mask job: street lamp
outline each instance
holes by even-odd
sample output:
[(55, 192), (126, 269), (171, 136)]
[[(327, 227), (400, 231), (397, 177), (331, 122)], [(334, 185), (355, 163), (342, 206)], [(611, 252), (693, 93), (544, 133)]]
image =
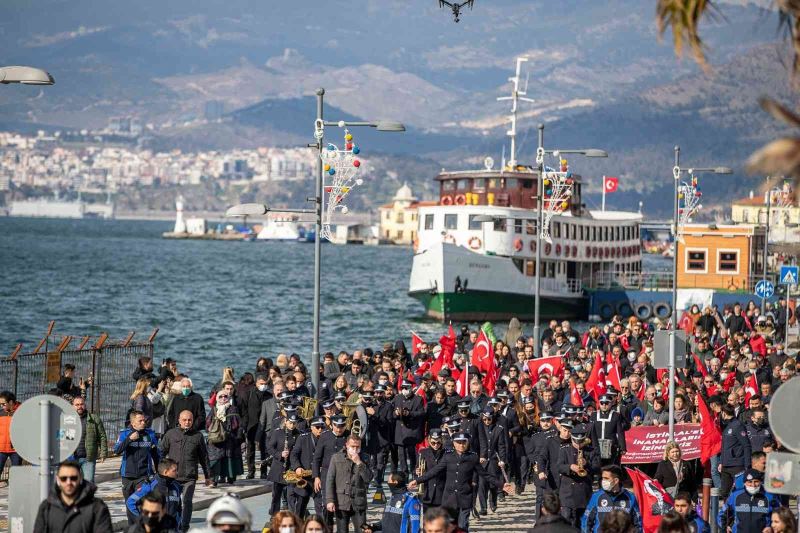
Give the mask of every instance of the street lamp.
[(319, 391), (320, 352), (319, 347), (320, 323), (321, 269), (322, 199), (323, 195), (323, 164), (321, 156), (324, 145), (324, 127), (329, 126), (342, 128), (349, 127), (370, 127), (382, 132), (403, 132), (407, 129), (401, 122), (384, 120), (376, 121), (324, 121), (324, 87), (316, 90), (317, 104), (317, 116), (315, 122), (314, 136), (317, 142), (307, 144), (308, 148), (317, 148), (317, 170), (315, 180), (315, 196), (307, 200), (315, 202), (314, 210), (298, 209), (272, 209), (262, 204), (243, 204), (231, 207), (227, 212), (228, 216), (239, 216), (262, 215), (268, 212), (299, 213), (315, 213), (314, 271), (313, 333), (312, 350), (312, 382), (318, 394)]
[(53, 77), (47, 72), (41, 69), (25, 66), (9, 66), (5, 67), (0, 67), (0, 83), (4, 84), (17, 83), (29, 85), (53, 85), (55, 82)]
[(679, 236), (679, 192), (680, 178), (683, 173), (693, 174), (697, 173), (732, 174), (732, 168), (722, 166), (714, 167), (680, 167), (680, 147), (676, 145), (674, 149), (674, 165), (673, 169), (674, 189), (673, 234), (674, 244), (672, 295), (672, 312), (671, 316), (672, 328), (670, 333), (669, 374), (669, 440), (673, 440), (674, 434), (674, 412), (676, 335), (678, 318), (677, 313), (677, 283)]
[[(785, 191), (777, 187), (771, 187), (765, 194), (766, 211), (765, 224), (765, 240), (763, 249), (762, 268), (762, 280), (766, 286), (768, 257), (768, 250), (770, 231), (770, 222), (773, 194), (781, 194)], [(762, 315), (765, 315), (766, 298), (762, 296), (760, 310)], [(768, 186), (771, 177), (767, 176), (766, 180)]]
[(544, 150), (544, 124), (538, 124), (538, 138), (537, 161), (538, 170), (537, 189), (537, 220), (536, 243), (536, 260), (534, 284), (534, 295), (535, 301), (533, 334), (535, 339), (534, 348), (534, 357), (541, 357), (540, 336), (540, 293), (541, 279), (540, 275), (541, 269), (541, 234), (543, 219), (543, 194), (544, 154), (560, 155), (565, 154), (573, 154), (596, 158), (608, 158), (608, 152), (598, 149), (592, 149)]

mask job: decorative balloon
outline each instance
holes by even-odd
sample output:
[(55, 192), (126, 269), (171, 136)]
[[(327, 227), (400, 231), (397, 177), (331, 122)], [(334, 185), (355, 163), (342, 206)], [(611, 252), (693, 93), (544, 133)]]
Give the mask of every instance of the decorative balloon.
[(544, 165), (545, 150), (541, 147), (537, 152), (536, 162), (543, 170), (541, 178), (543, 187), (542, 222), (540, 237), (548, 243), (552, 242), (549, 231), (551, 221), (554, 216), (563, 212), (569, 208), (571, 198), (573, 194), (573, 186), (575, 181), (569, 169), (568, 160), (557, 157), (558, 170)]
[[(320, 233), (321, 237), (333, 241), (331, 226), (333, 216), (338, 209), (343, 214), (349, 213), (349, 208), (342, 202), (355, 186), (363, 185), (363, 179), (356, 177), (362, 165), (362, 161), (354, 156), (360, 153), (359, 147), (354, 143), (352, 134), (345, 128), (344, 139), (344, 149), (340, 149), (333, 143), (327, 143), (327, 150), (321, 152), (320, 156), (323, 162), (323, 168), (330, 178), (324, 185), (324, 190), (327, 194), (327, 201), (323, 201), (323, 225)], [(317, 135), (322, 138), (323, 125), (317, 124)], [(341, 122), (340, 127), (345, 126)]]

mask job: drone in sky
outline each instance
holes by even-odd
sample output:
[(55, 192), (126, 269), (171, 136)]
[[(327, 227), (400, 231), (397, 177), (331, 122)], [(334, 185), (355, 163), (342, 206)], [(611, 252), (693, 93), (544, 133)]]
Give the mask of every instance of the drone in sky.
[(459, 2), (458, 0), (449, 1), (445, 0), (439, 0), (439, 4), (440, 8), (444, 8), (445, 6), (450, 7), (454, 16), (454, 21), (458, 24), (460, 15), (462, 7), (468, 7), (472, 9), (475, 0), (468, 0)]

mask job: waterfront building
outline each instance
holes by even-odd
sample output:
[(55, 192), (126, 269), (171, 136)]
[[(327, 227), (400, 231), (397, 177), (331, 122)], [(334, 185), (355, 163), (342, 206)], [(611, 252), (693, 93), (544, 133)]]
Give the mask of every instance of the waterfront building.
[(434, 205), (438, 202), (420, 202), (413, 194), (406, 182), (398, 190), (390, 203), (379, 206), (380, 222), (379, 232), (381, 241), (400, 245), (410, 245), (417, 239), (418, 223), (418, 210), (420, 206)]
[[(770, 242), (775, 243), (800, 243), (800, 207), (794, 200), (791, 190), (787, 188), (785, 198), (777, 198), (778, 194), (773, 197), (769, 214)], [(765, 195), (754, 195), (752, 190), (749, 197), (737, 200), (732, 203), (732, 220), (737, 223), (766, 224), (767, 220), (767, 204)]]

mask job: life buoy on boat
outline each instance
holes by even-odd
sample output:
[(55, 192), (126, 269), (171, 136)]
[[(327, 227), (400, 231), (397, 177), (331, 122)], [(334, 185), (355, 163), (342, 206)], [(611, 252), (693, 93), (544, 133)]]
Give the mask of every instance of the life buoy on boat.
[(448, 233), (446, 234), (445, 234), (443, 238), (443, 242), (448, 243), (455, 243), (455, 238), (452, 234)]
[(622, 316), (623, 318), (631, 316), (633, 313), (633, 311), (630, 304), (626, 300), (619, 303), (616, 308), (616, 314)]
[(560, 256), (562, 251), (561, 245), (560, 244), (556, 244), (555, 248), (556, 256)]
[(536, 252), (536, 242), (537, 241), (533, 240), (531, 242), (530, 240), (529, 247), (531, 252)]
[(605, 250), (605, 258), (609, 258), (610, 254), (610, 250), (611, 249), (607, 248)]
[(569, 245), (566, 245), (564, 249), (565, 257), (569, 257), (571, 252), (571, 249)]
[(672, 309), (670, 304), (666, 302), (658, 302), (653, 307), (653, 314), (658, 318), (663, 319), (669, 319), (672, 313)]
[(474, 236), (469, 239), (468, 244), (469, 248), (473, 250), (475, 250), (480, 249), (482, 244), (481, 239), (476, 236)]
[(600, 316), (602, 320), (608, 320), (612, 318), (614, 313), (614, 307), (609, 303), (607, 302), (600, 305), (598, 311)]
[(587, 258), (591, 257), (591, 247), (587, 245), (585, 247), (585, 254)]
[(577, 245), (573, 245), (572, 248), (572, 255), (573, 257), (577, 257), (578, 252), (578, 248)]
[(523, 248), (523, 243), (521, 238), (516, 238), (513, 243), (514, 249), (515, 251), (520, 252)]
[(642, 321), (647, 320), (652, 317), (652, 309), (650, 305), (646, 303), (639, 303), (634, 306), (634, 314), (636, 318)]
[(592, 256), (596, 258), (598, 256), (599, 250), (597, 247), (593, 247), (592, 254)]
[(545, 255), (550, 255), (552, 248), (552, 247), (551, 243), (546, 243), (544, 249)]
[(442, 205), (447, 206), (452, 205), (453, 201), (453, 200), (452, 196), (448, 195), (446, 195), (441, 198), (440, 203)]
[(466, 198), (464, 194), (458, 194), (460, 195), (456, 195), (454, 201), (455, 205), (459, 205), (459, 206), (467, 204), (466, 203)]

